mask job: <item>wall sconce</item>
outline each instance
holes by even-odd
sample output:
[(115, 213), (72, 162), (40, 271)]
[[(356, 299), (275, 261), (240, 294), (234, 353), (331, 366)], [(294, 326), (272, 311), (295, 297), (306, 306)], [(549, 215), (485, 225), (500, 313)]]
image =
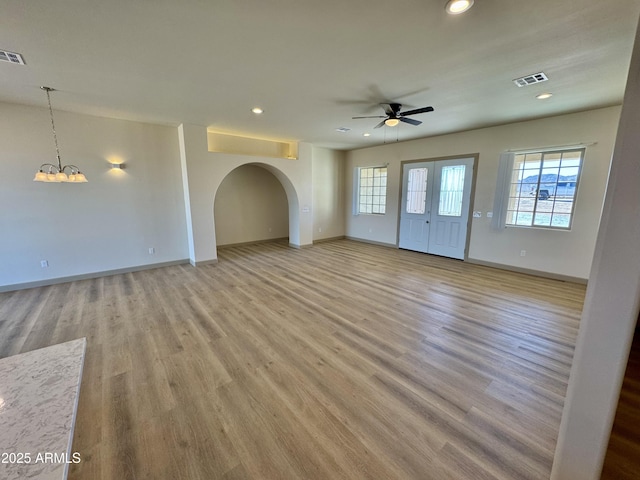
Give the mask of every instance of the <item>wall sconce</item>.
[(110, 163), (112, 171), (113, 169), (120, 170), (124, 169), (124, 164), (122, 163)]

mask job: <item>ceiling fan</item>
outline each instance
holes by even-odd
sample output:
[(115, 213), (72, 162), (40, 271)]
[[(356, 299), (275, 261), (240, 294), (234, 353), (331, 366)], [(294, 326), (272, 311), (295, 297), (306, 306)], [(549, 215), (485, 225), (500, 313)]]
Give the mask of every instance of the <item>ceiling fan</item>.
[(352, 117), (352, 119), (375, 118), (383, 118), (383, 120), (373, 128), (379, 128), (385, 125), (392, 127), (397, 125), (401, 122), (410, 124), (416, 126), (421, 124), (423, 122), (410, 118), (407, 116), (435, 111), (433, 107), (429, 106), (401, 112), (402, 105), (398, 103), (381, 103), (380, 105), (384, 110), (387, 116), (360, 116)]

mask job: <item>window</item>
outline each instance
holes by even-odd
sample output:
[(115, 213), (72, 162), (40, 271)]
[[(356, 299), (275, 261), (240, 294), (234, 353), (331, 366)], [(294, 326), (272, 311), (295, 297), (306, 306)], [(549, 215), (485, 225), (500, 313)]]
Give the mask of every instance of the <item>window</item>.
[(427, 189), (427, 180), (428, 168), (410, 168), (408, 173), (407, 188), (407, 192), (406, 213), (415, 214), (424, 214), (425, 210)]
[(438, 215), (443, 216), (449, 216), (460, 217), (462, 214), (462, 208), (464, 188), (465, 172), (465, 165), (456, 165), (454, 166), (443, 166), (441, 172), (441, 184)]
[(387, 167), (359, 167), (358, 184), (358, 206), (357, 213), (362, 214), (385, 214), (386, 206), (387, 172)]
[(570, 229), (573, 214), (577, 188), (579, 180), (584, 153), (584, 148), (564, 151), (542, 152), (515, 154), (509, 187), (509, 195), (506, 214), (506, 226), (540, 227)]

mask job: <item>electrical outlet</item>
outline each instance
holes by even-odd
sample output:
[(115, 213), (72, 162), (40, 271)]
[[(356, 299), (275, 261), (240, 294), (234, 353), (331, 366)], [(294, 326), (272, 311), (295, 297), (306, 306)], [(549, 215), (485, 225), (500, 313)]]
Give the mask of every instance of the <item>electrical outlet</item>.
[(526, 256), (526, 250), (521, 250), (520, 252), (520, 256), (522, 257)]
[(49, 267), (48, 261), (46, 260), (41, 260), (41, 262), (40, 263), (42, 268), (46, 268)]
[(488, 217), (486, 218), (492, 218), (493, 216), (493, 212), (487, 212), (486, 216)]
[(268, 232), (271, 233), (272, 231), (272, 227), (268, 227)]
[(155, 249), (154, 247), (150, 247), (148, 250), (149, 255), (154, 255), (155, 253)]
[(320, 226), (318, 229), (318, 233), (321, 233), (322, 232), (322, 228)]

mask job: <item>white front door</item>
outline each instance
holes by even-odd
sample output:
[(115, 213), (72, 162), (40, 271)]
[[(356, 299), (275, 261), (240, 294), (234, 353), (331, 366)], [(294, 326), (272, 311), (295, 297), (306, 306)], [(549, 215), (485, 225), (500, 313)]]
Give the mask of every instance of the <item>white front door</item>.
[(464, 260), (467, 236), (467, 227), (469, 219), (471, 190), (473, 176), (474, 158), (457, 159), (428, 162), (409, 163), (403, 166), (403, 188), (400, 220), (399, 247), (412, 250)]
[(431, 206), (431, 192), (433, 185), (433, 162), (410, 163), (403, 166), (403, 184), (399, 244), (400, 248), (428, 253)]

